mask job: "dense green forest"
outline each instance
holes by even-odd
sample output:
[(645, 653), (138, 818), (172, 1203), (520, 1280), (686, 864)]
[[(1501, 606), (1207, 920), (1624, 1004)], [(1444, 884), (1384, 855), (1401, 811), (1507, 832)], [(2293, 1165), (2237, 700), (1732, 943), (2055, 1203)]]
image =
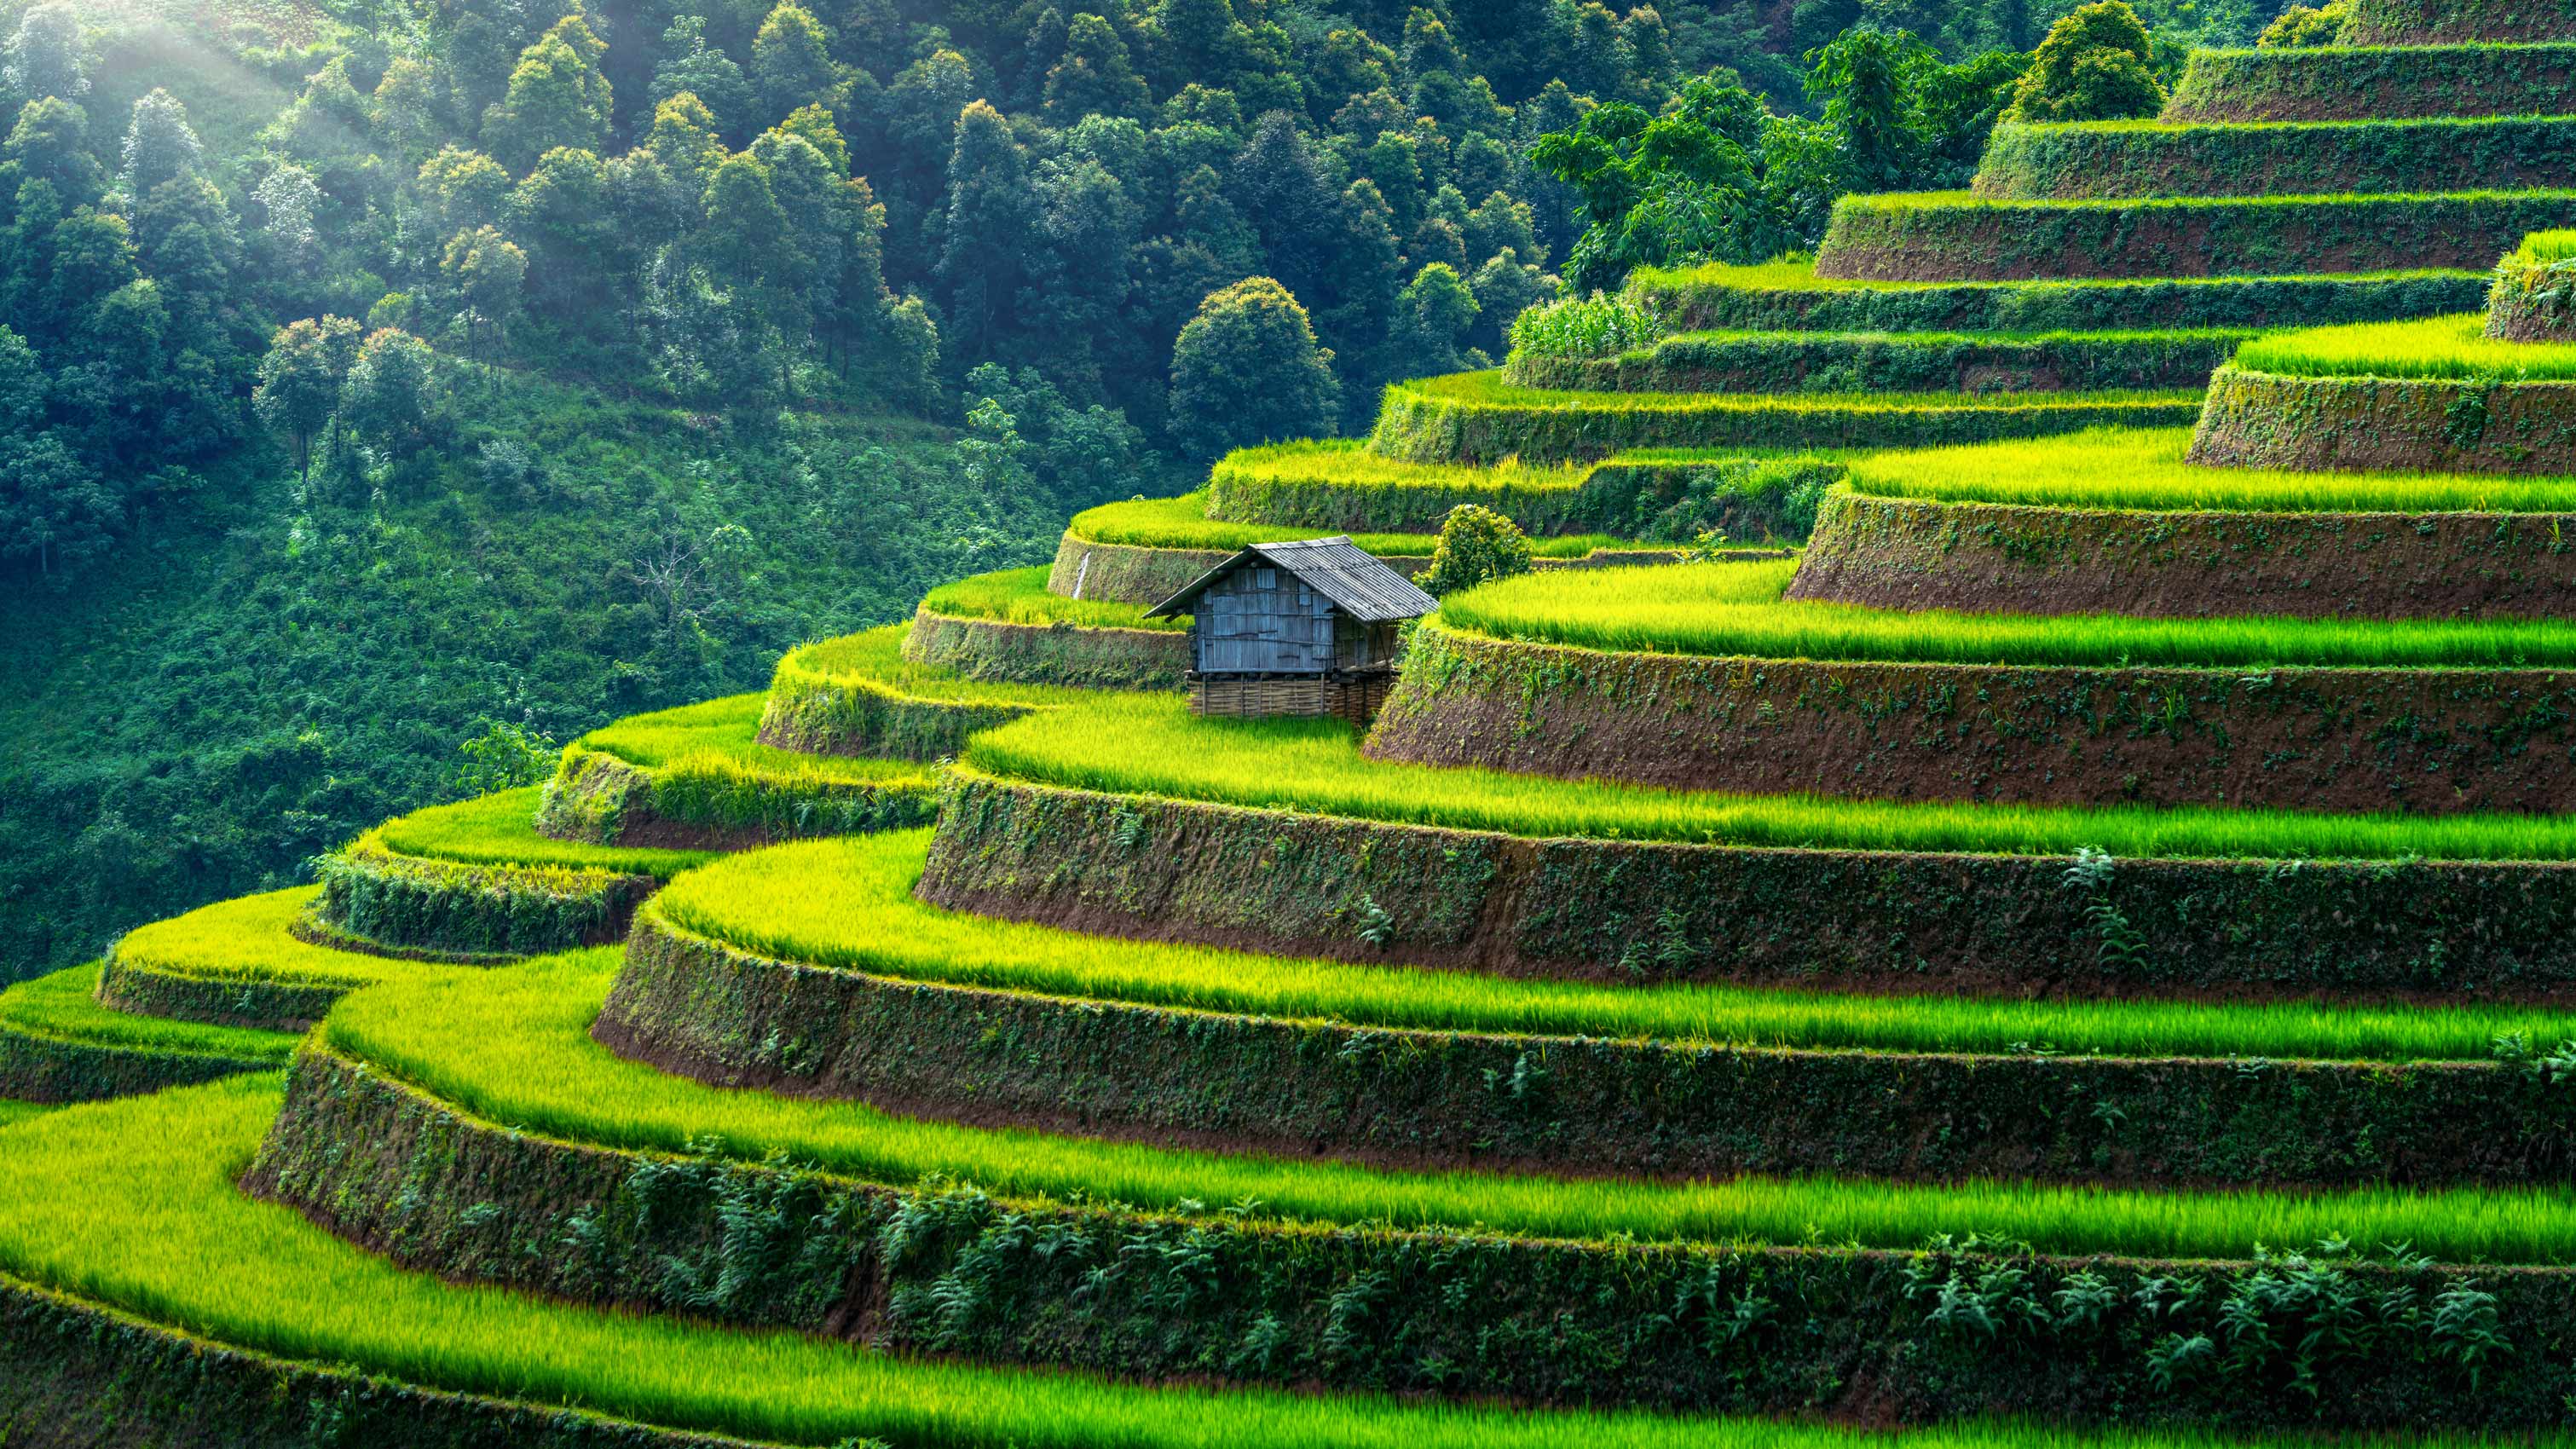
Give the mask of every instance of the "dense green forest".
[[(931, 582), (1043, 557), (1071, 511), (1111, 498), (1180, 492), (1215, 453), (1284, 426), (1279, 418), (1170, 402), (1261, 392), (1221, 313), (1286, 288), (1325, 351), (1303, 424), (1364, 424), (1388, 380), (1491, 363), (1523, 308), (1623, 270), (1637, 136), (1659, 114), (1724, 138), (1731, 210), (1648, 240), (1751, 261), (1808, 244), (1842, 191), (1960, 183), (2026, 51), (2075, 0), (1702, 0), (1616, 12), (1595, 0), (1102, 0), (829, 0), (817, 5), (478, 0), (301, 5), (46, 4), (0, 8), (0, 678), (1, 978), (92, 955), (118, 930), (200, 901), (302, 877), (305, 859), (389, 812), (523, 775), (542, 748), (617, 714), (759, 686), (784, 647), (901, 616)], [(2144, 7), (2164, 47), (2246, 40), (2279, 8), (2265, 0), (2174, 0)]]

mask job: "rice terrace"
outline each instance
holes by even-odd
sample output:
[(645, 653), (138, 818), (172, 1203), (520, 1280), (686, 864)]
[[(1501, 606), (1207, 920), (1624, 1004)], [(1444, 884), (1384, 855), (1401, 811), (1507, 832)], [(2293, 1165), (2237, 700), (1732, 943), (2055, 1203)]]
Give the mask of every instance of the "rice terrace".
[[(1565, 47), (1611, 24), (1618, 62), (1560, 115), (1535, 69), (1494, 98), (1470, 6), (1108, 1), (1011, 19), (1050, 47), (1014, 80), (987, 36), (1008, 6), (563, 7), (477, 41), (475, 6), (2, 7), (0, 499), (30, 517), (54, 454), (80, 448), (76, 367), (140, 328), (193, 326), (184, 286), (137, 274), (60, 329), (37, 315), (103, 259), (181, 257), (223, 228), (158, 211), (259, 177), (257, 215), (379, 236), (422, 280), (317, 263), (368, 320), (285, 327), (232, 408), (281, 493), (274, 549), (239, 520), (82, 584), (59, 511), (10, 556), (13, 630), (83, 608), (128, 625), (184, 557), (270, 568), (429, 536), (416, 653), (457, 652), (435, 579), (490, 581), (525, 536), (577, 560), (585, 509), (660, 519), (597, 617), (527, 649), (607, 672), (569, 743), (494, 725), (470, 787), (118, 928), (0, 991), (0, 1446), (817, 1446), (817, 1449), (2218, 1449), (2576, 1439), (2576, 0), (2339, 0), (2258, 7), (2231, 44), (2177, 44), (2189, 6), (2033, 5), (1950, 173), (1857, 120), (1837, 65), (1966, 82), (1977, 66), (1859, 26), (1814, 53), (1816, 119), (1703, 79), (1635, 88), (1656, 62), (1643, 8), (1563, 7)], [(1010, 286), (969, 159), (1051, 201), (1011, 214), (1032, 238), (1083, 225), (1123, 146), (1284, 272), (1261, 161), (1316, 142), (1324, 193), (1396, 238), (1413, 279), (1383, 352), (1318, 346), (1328, 308), (1211, 258), (1179, 341), (1122, 422), (1046, 366), (1013, 370), (1007, 322), (1082, 284), (1026, 261)], [(544, 298), (509, 228), (619, 207), (697, 166), (671, 239), (600, 296)], [(1813, 249), (1691, 247), (1811, 127), (1853, 168), (1812, 207)], [(1500, 316), (1518, 272), (1424, 261), (1553, 205), (1583, 239)], [(1400, 142), (1459, 178), (1500, 176), (1472, 227), (1369, 177)], [(857, 180), (921, 112), (951, 177), (927, 212), (908, 183)], [(489, 140), (591, 104), (602, 139), (634, 105), (632, 151)], [(408, 675), (397, 623), (321, 629), (348, 671)], [(690, 692), (676, 660), (759, 644), (767, 687)], [(1260, 387), (1221, 387), (1228, 326), (1296, 344)], [(1265, 93), (1265, 54), (1412, 89)], [(52, 873), (111, 869), (126, 837), (78, 819)], [(1046, 491), (1033, 458), (1114, 457), (1117, 487)], [(896, 478), (882, 549), (832, 478)], [(414, 365), (447, 401), (388, 423), (386, 379)], [(789, 277), (796, 196), (843, 230)], [(294, 167), (299, 126), (384, 148)], [(0, 843), (25, 849), (48, 814), (0, 791)], [(263, 674), (283, 719), (337, 667)], [(706, 506), (714, 448), (767, 484)], [(288, 768), (302, 725), (244, 752), (243, 778)], [(1255, 411), (1315, 381), (1320, 409), (1293, 431)], [(100, 663), (85, 692), (199, 677)], [(12, 713), (13, 751), (54, 748), (65, 726)], [(297, 352), (340, 370), (295, 414)], [(226, 607), (285, 618), (302, 606), (246, 584)], [(510, 75), (467, 108), (476, 44)]]

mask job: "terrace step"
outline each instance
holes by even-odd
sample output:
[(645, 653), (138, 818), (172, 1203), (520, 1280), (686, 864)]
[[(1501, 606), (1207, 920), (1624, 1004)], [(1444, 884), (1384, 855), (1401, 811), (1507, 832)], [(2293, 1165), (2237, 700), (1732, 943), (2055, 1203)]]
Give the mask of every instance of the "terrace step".
[(1997, 126), (1974, 181), (1975, 194), (1995, 199), (2251, 196), (2333, 193), (2371, 195), (2436, 193), (2470, 187), (2499, 190), (2564, 189), (2576, 184), (2576, 116), (2505, 117), (2250, 123), (2134, 122)]
[(2200, 391), (2025, 393), (1967, 397), (1952, 393), (1772, 396), (1753, 394), (1588, 393), (1511, 388), (1490, 372), (1396, 383), (1388, 387), (1369, 446), (1382, 456), (1402, 462), (1488, 464), (1511, 458), (1540, 462), (1593, 460), (1643, 448), (1839, 449), (1910, 446), (2044, 435), (2104, 425), (2159, 426), (2187, 421), (2199, 415)]
[(2133, 329), (2255, 329), (2314, 326), (2327, 321), (2380, 321), (2472, 311), (2484, 304), (2490, 279), (2486, 261), (2472, 269), (2327, 275), (2026, 281), (1868, 281), (1819, 278), (1813, 263), (1649, 269), (1634, 274), (1625, 292), (1678, 330), (1874, 332), (2091, 332)]
[(912, 624), (902, 623), (805, 646), (785, 654), (773, 674), (756, 738), (764, 745), (795, 753), (926, 762), (956, 755), (975, 731), (1083, 699), (1083, 691), (1065, 687), (995, 683), (971, 679), (943, 666), (912, 662), (903, 651)]
[(553, 839), (668, 848), (748, 848), (784, 839), (920, 825), (935, 814), (935, 777), (916, 763), (819, 756), (774, 748), (755, 740), (770, 701), (766, 694), (750, 694), (628, 718), (567, 745), (535, 819), (536, 830)]
[(330, 947), (479, 965), (619, 939), (635, 906), (676, 874), (716, 857), (708, 850), (613, 846), (550, 838), (534, 826), (545, 790), (532, 786), (415, 812), (388, 822), (314, 864), (323, 888), (298, 931), (305, 939)]
[(126, 1014), (96, 1000), (101, 968), (93, 964), (65, 969), (0, 990), (0, 1096), (19, 1102), (58, 1103), (82, 1102), (151, 1092), (284, 1065), (295, 1043), (293, 1035)]
[[(1188, 635), (1177, 625), (1146, 622), (1140, 605), (1101, 600), (1076, 601), (1048, 592), (1048, 568), (1040, 567), (984, 576), (968, 582), (1007, 602), (1006, 606), (977, 607), (978, 601), (946, 601), (936, 592), (920, 605), (902, 645), (903, 659), (981, 682), (1095, 689), (1176, 689), (1189, 666)], [(1133, 622), (1073, 622), (1076, 610), (1085, 617)]]
[(2194, 50), (2161, 118), (2169, 122), (2317, 121), (2435, 117), (2547, 115), (2562, 108), (2576, 83), (2576, 44), (2554, 43), (2510, 45), (2474, 43), (2437, 46)]
[(418, 972), (425, 967), (383, 955), (333, 949), (307, 942), (295, 933), (319, 891), (315, 887), (299, 887), (222, 902), (129, 932), (112, 945), (102, 963), (97, 999), (112, 1010), (179, 1020), (283, 1032), (301, 1032), (323, 1017), (333, 1003), (360, 986)]
[[(1711, 575), (1671, 594), (1671, 630), (1619, 629), (1620, 649), (1537, 642), (1537, 637), (1593, 637), (1574, 624), (1518, 639), (1476, 634), (1456, 602), (1416, 630), (1403, 674), (1368, 738), (1373, 759), (1760, 795), (1807, 793), (1891, 801), (1966, 801), (2102, 808), (2132, 804), (2368, 813), (2543, 815), (2576, 809), (2576, 668), (2498, 667), (2526, 645), (2523, 634), (2499, 633), (2453, 664), (2392, 652), (2377, 666), (2361, 644), (2329, 666), (2280, 667), (2266, 649), (2244, 658), (2155, 649), (2154, 637), (2194, 638), (2199, 625), (2121, 630), (2090, 619), (2027, 626), (2025, 639), (2102, 637), (2102, 664), (1957, 663), (1955, 657), (1998, 658), (1990, 642), (1953, 653), (1922, 632), (1920, 616), (1887, 616), (1906, 641), (1879, 653), (1843, 641), (1848, 606), (1788, 603), (1737, 615), (1697, 590)], [(2246, 628), (2268, 647), (2282, 631), (2257, 623)], [(1474, 602), (1503, 609), (1526, 591)]]
[(1816, 530), (1786, 597), (1891, 609), (2034, 614), (2375, 619), (2543, 618), (2557, 615), (2576, 580), (2576, 555), (2560, 541), (2576, 524), (2576, 480), (2277, 472), (2190, 465), (2188, 431), (2104, 431), (2035, 443), (1880, 455), (1855, 462), (1848, 482), (1822, 496)]
[(2365, 197), (2317, 196), (2132, 200), (1994, 200), (1962, 192), (1850, 196), (1837, 203), (1817, 260), (1817, 275), (1829, 279), (1926, 282), (2092, 278), (2263, 276), (2297, 272), (2367, 272), (2409, 267), (2486, 270), (2530, 233), (2576, 224), (2576, 191), (2523, 191)]
[(1515, 354), (1501, 374), (1512, 386), (1580, 391), (1692, 393), (1759, 393), (1822, 397), (1843, 393), (2034, 394), (2201, 386), (2256, 329), (2184, 330), (2026, 334), (1960, 332), (1681, 332), (1616, 357), (1591, 359)]
[[(2042, 1257), (1952, 1236), (1925, 1254), (1392, 1231), (1286, 1232), (1260, 1211), (1212, 1212), (1193, 1203), (1147, 1218), (959, 1190), (933, 1195), (872, 1243), (947, 1291), (893, 1297), (873, 1331), (940, 1345), (939, 1356), (876, 1354), (818, 1337), (719, 1325), (700, 1301), (682, 1319), (463, 1285), (390, 1264), (235, 1190), (232, 1178), (279, 1099), (269, 1083), (178, 1092), (154, 1104), (83, 1108), (10, 1130), (35, 1167), (0, 1183), (0, 1363), (41, 1401), (146, 1433), (163, 1422), (242, 1424), (242, 1445), (309, 1444), (311, 1422), (342, 1424), (387, 1449), (735, 1445), (725, 1434), (793, 1443), (1015, 1444), (1027, 1449), (1291, 1449), (1539, 1449), (1576, 1440), (1619, 1449), (1836, 1449), (1851, 1431), (1811, 1416), (1871, 1405), (1881, 1421), (1938, 1423), (1924, 1449), (2165, 1449), (2171, 1439), (2073, 1425), (2152, 1411), (2240, 1428), (2523, 1423), (2568, 1389), (2571, 1375), (2536, 1347), (2567, 1311), (2568, 1274), (2329, 1258), (2189, 1263), (2210, 1293), (2177, 1294), (2182, 1265), (2164, 1259)], [(463, 1231), (453, 1277), (517, 1280), (559, 1268), (562, 1294), (663, 1291), (721, 1240), (710, 1210), (766, 1201), (841, 1204), (844, 1213), (784, 1212), (766, 1243), (823, 1245), (887, 1199), (820, 1176), (715, 1160), (581, 1154), (539, 1134), (505, 1138), (419, 1093), (358, 1077), (343, 1102), (291, 1106), (299, 1137), (351, 1133), (350, 1210), (373, 1213), (384, 1201), (373, 1169), (434, 1135), (509, 1173), (488, 1204), (413, 1193), (417, 1215)], [(2215, 1331), (2284, 1274), (2356, 1298), (2352, 1387), (2319, 1405), (2245, 1392), (2231, 1378), (2150, 1373), (2151, 1330)], [(1230, 1375), (1371, 1380), (1413, 1399), (1268, 1389), (1149, 1384), (984, 1367), (967, 1360), (1026, 1338), (1138, 1372), (1189, 1345)], [(1996, 1354), (1931, 1309), (2000, 1270), (2040, 1302), (2101, 1300), (2084, 1343)], [(2447, 1343), (2395, 1313), (2433, 1297), (2488, 1350), (2548, 1366), (2473, 1383)], [(1679, 1413), (1532, 1408), (1597, 1373), (1618, 1397), (1688, 1395)], [(789, 1287), (830, 1253), (788, 1251), (746, 1279), (787, 1317), (809, 1301)], [(2213, 1204), (2249, 1230), (2313, 1241), (2306, 1203)], [(525, 1213), (529, 1171), (557, 1171), (603, 1213)], [(523, 1251), (567, 1222), (650, 1229), (602, 1233), (584, 1254)], [(935, 1312), (982, 1263), (971, 1335)], [(39, 1214), (66, 1198), (91, 1206), (77, 1240), (49, 1232)], [(2036, 1400), (2058, 1419), (2042, 1432), (1981, 1416)], [(1352, 1312), (1363, 1294), (1380, 1333), (1360, 1344), (1328, 1332)], [(1193, 1311), (1173, 1314), (1171, 1257), (1185, 1257)], [(1711, 1351), (1729, 1323), (1750, 1318), (1759, 1344)], [(2122, 1205), (2141, 1226), (2175, 1221), (2169, 1203)], [(648, 1178), (670, 1221), (630, 1213)], [(427, 1235), (388, 1241), (410, 1260), (440, 1255)], [(136, 1303), (191, 1326), (185, 1336), (129, 1314)], [(1420, 1402), (1491, 1384), (1497, 1403)], [(1787, 1421), (1716, 1417), (1710, 1411), (1777, 1406)], [(2423, 1215), (2383, 1199), (2369, 1222)], [(1886, 1449), (1914, 1449), (1911, 1433), (1879, 1429)], [(685, 1421), (690, 1434), (656, 1433), (637, 1420)], [(632, 1253), (661, 1245), (648, 1278)], [(2285, 1349), (2255, 1367), (2287, 1373)], [(1817, 1384), (1866, 1386), (1819, 1399)], [(748, 1297), (714, 1311), (760, 1312)]]

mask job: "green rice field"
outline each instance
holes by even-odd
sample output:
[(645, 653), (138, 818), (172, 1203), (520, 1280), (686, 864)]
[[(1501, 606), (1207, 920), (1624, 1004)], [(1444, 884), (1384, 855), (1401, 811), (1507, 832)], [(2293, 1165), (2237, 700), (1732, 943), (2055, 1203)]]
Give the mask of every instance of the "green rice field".
[(316, 887), (305, 886), (232, 899), (138, 928), (122, 937), (113, 948), (118, 963), (135, 969), (208, 980), (255, 982), (280, 981), (348, 987), (442, 968), (405, 960), (311, 945), (292, 936), (288, 928), (317, 895)]
[(760, 777), (789, 784), (927, 787), (932, 777), (923, 766), (910, 762), (802, 754), (760, 744), (755, 737), (768, 699), (764, 693), (751, 693), (624, 718), (579, 738), (574, 744), (653, 771)]
[(2115, 407), (2163, 408), (2195, 400), (2199, 393), (2176, 390), (2130, 390), (1963, 394), (1958, 392), (1797, 394), (1613, 392), (1562, 391), (1518, 387), (1502, 382), (1500, 371), (1482, 371), (1393, 383), (1390, 388), (1474, 408), (1607, 414), (1697, 412), (1779, 414), (2044, 410)]
[(2304, 377), (2369, 376), (2396, 379), (2456, 380), (2507, 383), (2576, 381), (2576, 343), (2520, 342), (2487, 338), (2484, 313), (2406, 322), (2362, 324), (2281, 334), (2257, 339), (2238, 350), (2234, 365), (2244, 371)]
[(938, 703), (1014, 706), (1037, 708), (1085, 702), (1095, 697), (1094, 692), (1075, 688), (973, 680), (941, 665), (914, 662), (903, 657), (902, 646), (910, 624), (900, 623), (802, 646), (784, 655), (773, 678), (776, 684), (834, 686), (869, 690), (887, 697)]
[[(1174, 498), (1108, 504), (1077, 514), (1067, 528), (1067, 536), (1089, 543), (1163, 549), (1236, 550), (1252, 544), (1310, 539), (1319, 535), (1318, 529), (1221, 521), (1207, 518), (1205, 491)], [(1534, 557), (1576, 559), (1602, 549), (1649, 549), (1663, 546), (1626, 540), (1605, 534), (1531, 538)], [(1348, 535), (1358, 547), (1378, 557), (1430, 557), (1437, 543), (1437, 534), (1370, 533)]]

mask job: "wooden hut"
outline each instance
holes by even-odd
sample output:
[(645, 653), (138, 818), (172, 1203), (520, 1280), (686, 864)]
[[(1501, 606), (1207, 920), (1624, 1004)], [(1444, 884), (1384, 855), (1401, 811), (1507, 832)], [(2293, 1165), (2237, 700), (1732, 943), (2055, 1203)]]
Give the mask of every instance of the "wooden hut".
[(1341, 536), (1307, 541), (1252, 545), (1210, 570), (1146, 613), (1148, 617), (1191, 616), (1189, 689), (1193, 711), (1205, 715), (1339, 716), (1365, 728), (1382, 704), (1395, 677), (1400, 623), (1432, 612), (1437, 602), (1404, 577)]

